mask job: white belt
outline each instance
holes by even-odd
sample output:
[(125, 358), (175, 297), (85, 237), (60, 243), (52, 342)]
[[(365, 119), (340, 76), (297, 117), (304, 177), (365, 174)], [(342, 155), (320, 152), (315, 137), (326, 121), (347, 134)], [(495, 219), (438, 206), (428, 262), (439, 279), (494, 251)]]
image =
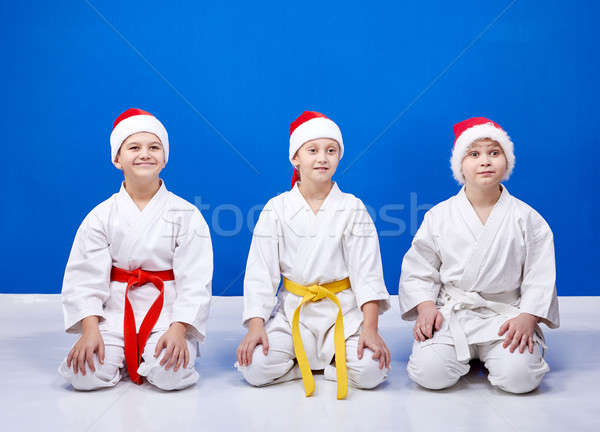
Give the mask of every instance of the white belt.
[(458, 361), (468, 361), (470, 357), (469, 344), (465, 333), (456, 315), (456, 311), (466, 309), (487, 308), (499, 314), (512, 317), (516, 316), (520, 313), (519, 309), (511, 304), (519, 298), (520, 294), (520, 290), (518, 289), (504, 293), (494, 294), (484, 294), (489, 300), (483, 297), (477, 292), (462, 290), (453, 286), (443, 286), (440, 292), (440, 297), (445, 300), (445, 304), (440, 308), (440, 311), (447, 311), (449, 315), (449, 330), (453, 337)]

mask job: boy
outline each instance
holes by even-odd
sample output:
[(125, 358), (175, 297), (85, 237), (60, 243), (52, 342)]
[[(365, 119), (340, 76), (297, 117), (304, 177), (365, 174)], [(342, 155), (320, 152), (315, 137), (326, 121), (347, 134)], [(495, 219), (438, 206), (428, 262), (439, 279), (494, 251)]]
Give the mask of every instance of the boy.
[(82, 333), (79, 339), (59, 368), (59, 373), (80, 391), (115, 386), (121, 379), (121, 370), (125, 364), (131, 380), (140, 385), (144, 378), (158, 388), (165, 390), (181, 389), (194, 384), (199, 377), (194, 367), (199, 342), (204, 339), (211, 297), (212, 263), (212, 247), (208, 227), (201, 214), (195, 207), (167, 190), (159, 175), (168, 160), (169, 146), (167, 131), (159, 120), (148, 112), (133, 108), (124, 112), (116, 119), (110, 138), (112, 163), (124, 173), (124, 181), (119, 192), (100, 204), (87, 215), (77, 232), (65, 271), (62, 294), (65, 328), (68, 333)]
[(409, 377), (424, 388), (437, 389), (450, 387), (469, 371), (469, 359), (479, 358), (489, 371), (488, 378), (492, 385), (510, 393), (525, 393), (537, 388), (549, 368), (543, 357), (544, 339), (538, 323), (542, 322), (552, 329), (560, 326), (555, 283), (555, 264), (553, 236), (548, 224), (534, 209), (511, 195), (500, 182), (509, 178), (515, 163), (512, 140), (499, 125), (485, 118), (477, 117), (455, 124), (455, 143), (451, 160), (452, 173), (458, 182), (465, 185), (457, 195), (437, 205), (427, 212), (409, 250), (404, 258), (399, 288), (399, 299), (403, 320), (416, 320), (413, 332), (415, 340), (407, 368)]

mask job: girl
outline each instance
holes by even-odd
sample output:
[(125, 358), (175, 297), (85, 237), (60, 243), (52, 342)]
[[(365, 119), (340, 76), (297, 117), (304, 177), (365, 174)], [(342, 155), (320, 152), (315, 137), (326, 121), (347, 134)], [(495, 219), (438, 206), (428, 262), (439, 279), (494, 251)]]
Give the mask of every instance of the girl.
[[(291, 124), (289, 158), (295, 169), (291, 190), (271, 199), (264, 207), (254, 231), (245, 273), (243, 322), (249, 331), (237, 349), (237, 366), (248, 383), (258, 386), (303, 378), (306, 396), (310, 396), (315, 389), (311, 370), (324, 369), (325, 378), (338, 382), (337, 399), (346, 398), (348, 381), (357, 388), (372, 388), (385, 381), (390, 363), (390, 352), (378, 332), (378, 315), (389, 308), (389, 296), (384, 284), (377, 232), (364, 204), (353, 195), (342, 192), (331, 179), (345, 150), (340, 130), (332, 120), (317, 112), (306, 111)], [(284, 288), (278, 291), (281, 275)]]

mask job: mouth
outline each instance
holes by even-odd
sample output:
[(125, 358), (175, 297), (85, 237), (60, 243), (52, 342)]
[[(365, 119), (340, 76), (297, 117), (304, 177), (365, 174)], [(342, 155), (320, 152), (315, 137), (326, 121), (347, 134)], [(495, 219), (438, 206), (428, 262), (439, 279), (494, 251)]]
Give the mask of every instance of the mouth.
[(496, 172), (492, 171), (482, 171), (484, 172), (480, 172), (477, 174), (482, 175), (492, 175)]
[(315, 170), (323, 172), (325, 172), (329, 170), (329, 168), (325, 167), (316, 167)]
[(147, 163), (135, 163), (134, 166), (154, 166), (157, 164), (153, 163), (149, 163), (149, 162)]

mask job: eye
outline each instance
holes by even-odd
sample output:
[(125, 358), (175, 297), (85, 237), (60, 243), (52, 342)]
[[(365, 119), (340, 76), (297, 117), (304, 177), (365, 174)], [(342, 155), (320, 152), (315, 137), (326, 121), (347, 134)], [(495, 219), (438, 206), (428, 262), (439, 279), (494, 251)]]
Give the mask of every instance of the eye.
[(497, 150), (494, 150), (489, 153), (493, 156), (497, 156), (501, 153)]
[(160, 150), (160, 146), (156, 145), (154, 145), (150, 147), (152, 148), (150, 149), (155, 150)]
[(139, 146), (135, 145), (128, 148), (131, 150), (138, 150), (139, 148)]
[(329, 148), (329, 153), (336, 153), (337, 151), (337, 149), (333, 148)]
[(470, 151), (469, 154), (469, 156), (473, 157), (477, 157), (479, 156), (479, 152), (475, 151)]
[(317, 151), (313, 148), (308, 148), (310, 149), (307, 149), (309, 153), (314, 153)]

